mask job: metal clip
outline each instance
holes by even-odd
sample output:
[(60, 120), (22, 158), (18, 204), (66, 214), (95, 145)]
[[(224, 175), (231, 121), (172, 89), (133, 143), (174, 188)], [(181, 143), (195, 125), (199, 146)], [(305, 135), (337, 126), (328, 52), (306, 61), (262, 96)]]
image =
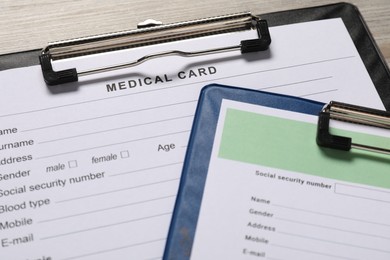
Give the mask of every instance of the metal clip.
[(352, 138), (334, 135), (330, 134), (329, 127), (330, 119), (360, 124), (382, 128), (386, 129), (390, 129), (390, 113), (385, 111), (362, 107), (338, 102), (333, 101), (320, 112), (319, 116), (316, 141), (318, 145), (325, 147), (348, 151), (351, 149), (357, 149), (390, 155), (390, 149), (386, 149), (362, 144), (357, 144), (352, 142)]
[[(148, 23), (140, 29), (100, 35), (58, 42), (52, 43), (42, 50), (40, 57), (40, 61), (44, 79), (48, 85), (56, 85), (64, 83), (78, 81), (79, 77), (98, 73), (111, 71), (136, 66), (148, 60), (160, 57), (175, 55), (190, 57), (239, 50), (243, 53), (262, 51), (268, 49), (271, 41), (267, 22), (247, 12), (242, 13), (215, 17), (166, 25), (148, 26)], [(78, 71), (74, 68), (61, 71), (54, 71), (52, 67), (52, 61), (118, 50), (132, 48), (199, 37), (218, 34), (233, 32), (256, 29), (259, 37), (255, 39), (242, 40), (238, 45), (199, 51), (189, 52), (177, 50), (168, 51), (160, 53), (149, 54), (134, 61), (117, 65), (91, 69), (83, 71)]]

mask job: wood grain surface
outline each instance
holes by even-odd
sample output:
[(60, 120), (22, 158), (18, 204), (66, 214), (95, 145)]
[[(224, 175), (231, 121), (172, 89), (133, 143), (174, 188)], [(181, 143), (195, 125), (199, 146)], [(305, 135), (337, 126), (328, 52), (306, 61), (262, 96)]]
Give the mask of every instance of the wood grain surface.
[[(44, 0), (0, 0), (0, 54), (10, 53), (41, 48), (49, 42), (66, 39), (135, 28), (137, 23), (149, 18), (159, 20), (168, 23), (243, 11), (250, 11), (257, 14), (340, 2), (338, 1), (304, 0), (295, 1), (267, 0), (196, 0), (189, 1), (175, 0), (158, 1), (154, 0), (113, 0), (109, 1), (87, 0), (60, 0), (56, 1)], [(357, 6), (362, 14), (372, 34), (388, 64), (390, 64), (390, 0), (358, 0), (354, 1), (346, 1)]]

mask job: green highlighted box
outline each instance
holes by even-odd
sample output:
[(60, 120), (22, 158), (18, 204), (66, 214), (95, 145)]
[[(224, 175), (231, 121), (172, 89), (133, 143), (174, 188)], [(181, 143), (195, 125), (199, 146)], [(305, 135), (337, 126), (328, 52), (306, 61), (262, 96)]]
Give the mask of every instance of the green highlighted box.
[[(348, 152), (319, 147), (315, 142), (316, 130), (316, 124), (302, 122), (228, 108), (226, 116), (219, 153), (219, 157), (232, 160), (287, 170), (339, 180), (385, 188), (390, 188), (390, 156), (376, 153), (354, 150)], [(332, 134), (352, 137), (352, 142), (381, 147), (390, 147), (390, 138), (334, 129), (331, 129)]]

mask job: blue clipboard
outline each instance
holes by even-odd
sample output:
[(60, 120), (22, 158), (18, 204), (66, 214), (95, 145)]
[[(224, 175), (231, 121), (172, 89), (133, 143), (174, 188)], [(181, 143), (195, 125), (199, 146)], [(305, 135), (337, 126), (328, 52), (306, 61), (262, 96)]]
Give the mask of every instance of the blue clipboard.
[(259, 91), (213, 84), (205, 87), (201, 92), (193, 124), (182, 173), (181, 180), (169, 232), (163, 259), (189, 259), (191, 255), (191, 251), (193, 243), (206, 180), (211, 153), (222, 100), (225, 99), (242, 102), (313, 115), (318, 115), (324, 106), (324, 103), (319, 102), (296, 97)]

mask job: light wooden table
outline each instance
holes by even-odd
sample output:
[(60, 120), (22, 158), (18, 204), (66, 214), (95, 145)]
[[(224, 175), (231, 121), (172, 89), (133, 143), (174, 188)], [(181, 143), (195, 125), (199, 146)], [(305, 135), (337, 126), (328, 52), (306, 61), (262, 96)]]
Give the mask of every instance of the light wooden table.
[[(255, 14), (334, 3), (339, 1), (307, 0), (294, 1), (266, 0), (194, 0), (189, 1), (179, 0), (168, 0), (164, 1), (150, 0), (113, 0), (109, 1), (87, 0), (60, 0), (56, 1), (44, 0), (0, 0), (0, 54), (16, 52), (26, 50), (38, 49), (44, 47), (48, 42), (115, 31), (125, 30), (135, 28), (137, 23), (149, 18), (159, 20), (168, 23), (243, 11), (250, 11)], [(356, 0), (354, 1), (346, 1), (354, 4), (359, 8), (388, 64), (390, 64), (390, 0)]]

